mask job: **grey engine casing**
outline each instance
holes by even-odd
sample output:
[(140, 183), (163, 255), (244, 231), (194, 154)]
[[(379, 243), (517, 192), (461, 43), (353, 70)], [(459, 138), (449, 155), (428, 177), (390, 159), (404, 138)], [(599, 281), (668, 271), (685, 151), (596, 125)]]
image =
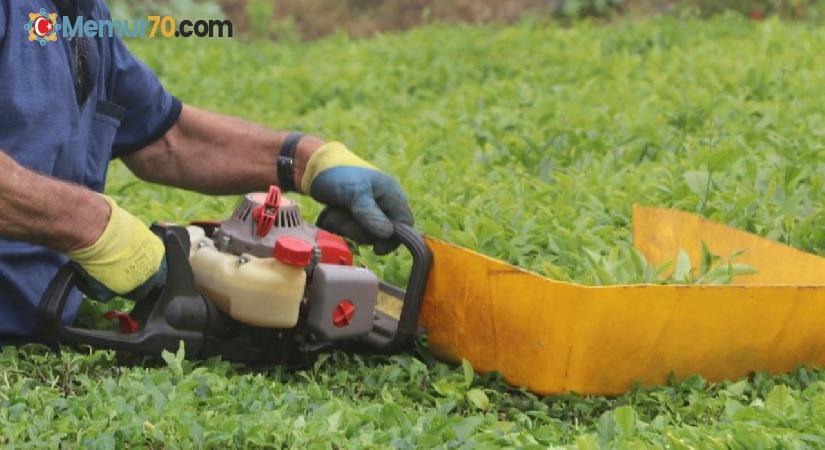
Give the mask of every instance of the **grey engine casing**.
[[(372, 330), (379, 283), (376, 275), (367, 269), (348, 266), (325, 264), (318, 264), (315, 269), (309, 295), (309, 305), (308, 324), (311, 329), (321, 337), (328, 340), (336, 340), (368, 334)], [(349, 300), (356, 307), (352, 320), (347, 326), (339, 327), (333, 323), (333, 318), (336, 307), (342, 300)]]
[(272, 257), (272, 251), (278, 238), (285, 235), (297, 237), (311, 243), (315, 243), (317, 232), (317, 227), (304, 223), (301, 217), (299, 205), (287, 200), (279, 207), (277, 219), (274, 225), (265, 236), (259, 238), (256, 234), (256, 225), (253, 215), (253, 209), (263, 203), (266, 196), (262, 193), (251, 193), (246, 195), (231, 216), (221, 224), (218, 233), (215, 237), (215, 245), (220, 251), (239, 255), (243, 253), (247, 253), (257, 257)]
[[(356, 337), (367, 334), (372, 330), (379, 283), (377, 276), (367, 269), (350, 266), (318, 263), (321, 251), (316, 244), (318, 229), (302, 220), (299, 206), (286, 199), (279, 206), (276, 223), (264, 237), (257, 236), (252, 210), (264, 202), (266, 195), (262, 193), (252, 193), (245, 196), (230, 218), (223, 222), (214, 237), (214, 243), (220, 251), (237, 255), (245, 253), (264, 258), (270, 258), (277, 239), (282, 236), (294, 236), (313, 244), (314, 249), (313, 262), (307, 269), (311, 284), (308, 288), (306, 305), (308, 309), (307, 324), (314, 334), (326, 340), (338, 340)], [(351, 322), (345, 326), (338, 327), (333, 322), (334, 311), (342, 300), (349, 300), (355, 307)]]

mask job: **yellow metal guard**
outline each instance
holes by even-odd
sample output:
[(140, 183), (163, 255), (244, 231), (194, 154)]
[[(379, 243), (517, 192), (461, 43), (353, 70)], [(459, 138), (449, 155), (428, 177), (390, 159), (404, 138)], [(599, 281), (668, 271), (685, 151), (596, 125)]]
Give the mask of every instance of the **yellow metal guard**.
[(716, 253), (724, 255), (743, 248), (748, 251), (736, 261), (754, 265), (760, 273), (735, 280), (736, 285), (669, 285), (587, 286), (555, 281), (439, 240), (427, 239), (435, 258), (420, 323), (429, 330), (430, 347), (438, 356), (451, 360), (467, 359), (479, 372), (500, 371), (507, 381), (540, 394), (575, 392), (591, 394), (619, 394), (629, 389), (635, 381), (648, 385), (664, 383), (671, 372), (679, 379), (697, 373), (712, 381), (738, 378), (758, 369), (782, 373), (805, 363), (825, 364), (825, 260), (739, 230), (714, 223), (684, 212), (635, 206), (633, 216), (635, 245), (654, 263), (675, 260), (679, 247), (689, 252), (696, 266), (702, 240)]

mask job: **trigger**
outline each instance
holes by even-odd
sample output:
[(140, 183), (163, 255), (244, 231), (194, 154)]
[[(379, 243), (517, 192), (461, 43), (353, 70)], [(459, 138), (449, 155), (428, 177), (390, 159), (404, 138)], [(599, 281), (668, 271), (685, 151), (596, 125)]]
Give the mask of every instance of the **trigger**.
[(109, 320), (113, 320), (117, 319), (119, 323), (121, 334), (132, 334), (138, 331), (139, 327), (137, 321), (133, 318), (127, 313), (121, 311), (113, 310), (104, 313), (104, 318)]

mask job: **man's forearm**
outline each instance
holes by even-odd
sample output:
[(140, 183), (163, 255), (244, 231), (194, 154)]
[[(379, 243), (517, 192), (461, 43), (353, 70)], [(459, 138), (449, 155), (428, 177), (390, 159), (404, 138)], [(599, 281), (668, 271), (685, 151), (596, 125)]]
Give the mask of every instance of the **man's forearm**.
[(0, 237), (39, 244), (61, 252), (67, 252), (87, 247), (95, 242), (105, 229), (111, 209), (103, 198), (88, 189), (38, 174), (19, 165), (0, 149)]
[[(280, 148), (288, 133), (271, 130), (240, 119), (216, 114), (185, 105), (178, 121), (161, 139), (124, 159), (129, 168), (139, 177), (145, 180), (209, 194), (234, 194), (266, 189), (270, 184), (278, 184), (275, 162)], [(300, 142), (295, 157), (295, 182), (298, 187), (309, 156), (324, 142), (320, 139), (306, 135)]]

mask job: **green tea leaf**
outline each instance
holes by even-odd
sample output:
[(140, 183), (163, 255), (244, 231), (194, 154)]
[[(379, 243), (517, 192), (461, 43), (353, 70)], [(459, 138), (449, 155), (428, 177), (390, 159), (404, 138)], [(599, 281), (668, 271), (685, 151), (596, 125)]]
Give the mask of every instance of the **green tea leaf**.
[(598, 442), (594, 436), (590, 434), (579, 436), (576, 440), (576, 450), (599, 450), (600, 448)]
[(683, 176), (686, 183), (690, 190), (701, 198), (705, 199), (709, 190), (710, 180), (710, 173), (704, 169), (700, 171), (691, 171), (685, 172)]
[(624, 436), (631, 436), (636, 432), (637, 422), (637, 413), (629, 406), (621, 406), (614, 411), (614, 418), (619, 431)]
[(692, 268), (690, 259), (688, 254), (684, 250), (680, 249), (678, 254), (676, 267), (675, 271), (673, 275), (673, 279), (679, 282), (687, 282), (691, 272)]
[(474, 407), (482, 410), (486, 410), (490, 408), (490, 402), (487, 396), (483, 390), (479, 389), (471, 389), (466, 394), (469, 401)]
[(464, 384), (465, 388), (469, 388), (472, 385), (474, 377), (474, 371), (470, 362), (463, 358), (461, 364), (463, 376)]

